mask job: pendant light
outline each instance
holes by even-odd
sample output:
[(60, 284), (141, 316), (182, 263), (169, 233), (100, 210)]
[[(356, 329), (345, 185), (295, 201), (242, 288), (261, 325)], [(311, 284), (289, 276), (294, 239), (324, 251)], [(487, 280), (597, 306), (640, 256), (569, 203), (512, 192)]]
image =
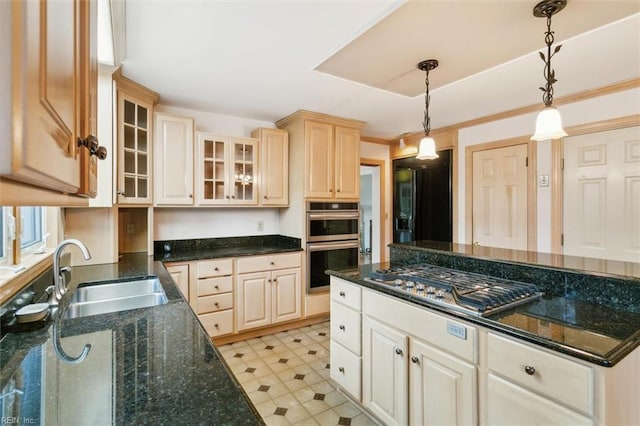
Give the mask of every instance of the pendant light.
[(545, 107), (537, 116), (535, 132), (531, 139), (537, 141), (557, 139), (568, 135), (562, 128), (562, 120), (559, 112), (556, 108), (552, 106), (553, 96), (553, 84), (557, 81), (555, 77), (555, 72), (551, 67), (551, 58), (560, 50), (561, 45), (556, 46), (552, 53), (551, 47), (554, 41), (554, 34), (551, 30), (551, 17), (563, 9), (566, 6), (567, 0), (543, 0), (534, 7), (533, 14), (536, 17), (546, 17), (547, 29), (545, 33), (545, 41), (547, 48), (547, 52), (546, 57), (543, 52), (539, 52), (541, 59), (545, 62), (544, 73), (546, 82), (545, 86), (540, 88), (543, 92), (543, 100)]
[(429, 159), (435, 159), (439, 157), (436, 152), (435, 140), (429, 135), (431, 126), (430, 127), (429, 106), (430, 102), (429, 87), (429, 71), (435, 69), (440, 63), (434, 59), (429, 59), (419, 63), (416, 68), (426, 72), (426, 77), (425, 82), (426, 86), (425, 101), (425, 109), (423, 125), (425, 136), (421, 139), (416, 159), (420, 160)]

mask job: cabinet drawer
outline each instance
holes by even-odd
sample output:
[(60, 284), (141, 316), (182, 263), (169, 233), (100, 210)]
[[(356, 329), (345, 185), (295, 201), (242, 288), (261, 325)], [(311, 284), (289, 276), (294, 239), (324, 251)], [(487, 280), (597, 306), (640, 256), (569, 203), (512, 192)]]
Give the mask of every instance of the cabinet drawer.
[(354, 284), (349, 283), (346, 281), (335, 277), (331, 277), (331, 282), (330, 289), (331, 299), (359, 311), (361, 310), (361, 288)]
[(197, 302), (197, 313), (200, 314), (211, 312), (215, 312), (219, 311), (233, 308), (233, 293), (225, 293), (223, 294), (198, 297)]
[(238, 273), (244, 273), (264, 271), (268, 271), (278, 269), (295, 268), (301, 266), (301, 257), (300, 252), (295, 252), (291, 253), (277, 254), (259, 256), (239, 257), (237, 263)]
[(197, 278), (204, 278), (222, 276), (229, 275), (233, 274), (232, 259), (212, 259), (214, 260), (197, 261)]
[(197, 296), (205, 296), (217, 294), (222, 293), (231, 292), (233, 287), (233, 280), (231, 276), (226, 277), (199, 279), (197, 281)]
[[(567, 404), (587, 414), (593, 414), (593, 372), (592, 368), (553, 354), (489, 333), (488, 338), (488, 367), (495, 373), (532, 390)], [(525, 367), (533, 367), (535, 371), (525, 371)]]
[(335, 340), (350, 350), (355, 354), (361, 356), (361, 313), (353, 310), (332, 300), (331, 307), (331, 319), (330, 323), (331, 333), (331, 338)]
[(361, 401), (362, 396), (361, 393), (362, 386), (361, 385), (362, 375), (361, 358), (351, 352), (332, 339), (330, 349), (330, 377), (340, 386), (346, 391), (350, 393), (356, 400)]
[(198, 317), (209, 336), (213, 337), (226, 334), (229, 334), (233, 332), (233, 309), (224, 311), (199, 315)]

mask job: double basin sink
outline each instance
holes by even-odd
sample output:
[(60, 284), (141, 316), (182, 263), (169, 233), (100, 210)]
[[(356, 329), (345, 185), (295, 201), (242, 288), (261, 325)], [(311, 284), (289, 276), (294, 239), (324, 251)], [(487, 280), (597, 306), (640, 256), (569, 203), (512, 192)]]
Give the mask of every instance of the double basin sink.
[(75, 318), (155, 306), (165, 304), (169, 301), (160, 282), (157, 277), (146, 277), (148, 278), (125, 281), (111, 282), (100, 284), (81, 284), (74, 292), (62, 318)]

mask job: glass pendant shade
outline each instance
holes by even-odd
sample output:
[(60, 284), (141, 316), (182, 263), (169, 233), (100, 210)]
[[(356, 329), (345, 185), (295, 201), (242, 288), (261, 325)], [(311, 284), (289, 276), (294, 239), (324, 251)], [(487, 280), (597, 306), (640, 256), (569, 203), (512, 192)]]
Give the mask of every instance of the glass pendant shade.
[(559, 111), (554, 106), (547, 106), (537, 115), (535, 133), (531, 138), (531, 140), (539, 141), (557, 139), (567, 136), (567, 133), (563, 130), (561, 117)]
[(418, 152), (415, 159), (422, 160), (428, 160), (435, 159), (439, 157), (436, 153), (435, 147), (435, 143), (434, 139), (429, 136), (425, 136), (420, 140)]

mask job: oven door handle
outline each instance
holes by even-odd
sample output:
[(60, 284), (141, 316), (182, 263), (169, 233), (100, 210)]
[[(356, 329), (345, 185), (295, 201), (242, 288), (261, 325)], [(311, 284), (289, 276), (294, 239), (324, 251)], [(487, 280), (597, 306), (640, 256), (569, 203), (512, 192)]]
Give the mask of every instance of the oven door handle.
[(323, 243), (311, 244), (307, 244), (307, 250), (309, 251), (330, 250), (350, 248), (358, 248), (359, 246), (358, 240), (348, 240), (350, 241), (339, 242)]
[(332, 212), (330, 213), (307, 213), (308, 220), (329, 220), (350, 219), (359, 219), (359, 212)]

